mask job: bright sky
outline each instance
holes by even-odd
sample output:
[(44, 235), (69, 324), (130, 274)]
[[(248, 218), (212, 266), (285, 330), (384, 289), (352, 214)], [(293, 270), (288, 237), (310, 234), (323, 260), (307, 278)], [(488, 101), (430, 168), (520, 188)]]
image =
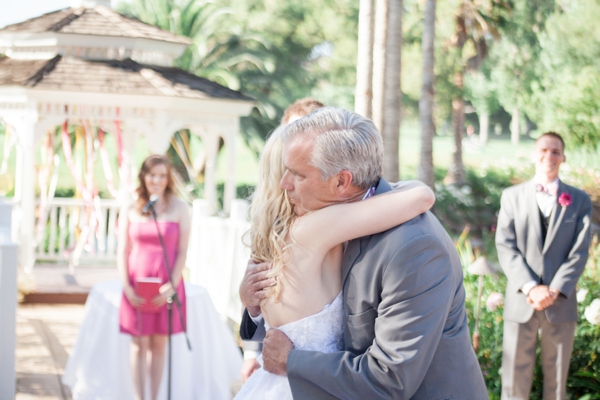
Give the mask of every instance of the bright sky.
[[(19, 22), (53, 11), (66, 8), (70, 6), (71, 0), (0, 0), (0, 27)], [(120, 0), (112, 0), (113, 8)]]

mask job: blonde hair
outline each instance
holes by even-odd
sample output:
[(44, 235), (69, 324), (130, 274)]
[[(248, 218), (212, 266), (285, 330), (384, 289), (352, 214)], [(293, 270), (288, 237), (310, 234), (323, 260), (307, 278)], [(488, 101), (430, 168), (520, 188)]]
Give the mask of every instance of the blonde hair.
[(252, 257), (256, 262), (271, 262), (271, 268), (267, 276), (276, 280), (275, 285), (270, 288), (267, 297), (279, 298), (282, 288), (280, 277), (286, 264), (289, 260), (287, 250), (289, 246), (286, 240), (292, 224), (296, 217), (286, 191), (279, 186), (285, 170), (283, 163), (283, 145), (282, 136), (283, 128), (277, 128), (269, 137), (262, 152), (259, 162), (259, 177), (256, 188), (251, 200), (251, 228), (249, 232)]

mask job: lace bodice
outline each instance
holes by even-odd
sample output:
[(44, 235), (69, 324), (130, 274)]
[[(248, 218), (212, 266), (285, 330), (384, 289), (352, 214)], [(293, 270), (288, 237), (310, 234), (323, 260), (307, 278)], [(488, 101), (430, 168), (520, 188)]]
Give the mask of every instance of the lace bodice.
[[(342, 294), (340, 293), (331, 304), (327, 305), (319, 312), (297, 321), (278, 327), (293, 342), (295, 349), (301, 350), (318, 351), (325, 353), (332, 353), (343, 349), (343, 309)], [(260, 368), (251, 375), (233, 400), (294, 400), (287, 377), (272, 374)], [(262, 366), (262, 355), (257, 360)], [(270, 329), (265, 321), (265, 329)]]
[[(277, 327), (294, 343), (294, 349), (318, 351), (328, 353), (338, 351), (343, 349), (343, 309), (342, 294), (340, 293), (331, 304), (327, 305), (319, 312), (299, 320)], [(265, 322), (265, 326), (268, 331), (269, 327)]]

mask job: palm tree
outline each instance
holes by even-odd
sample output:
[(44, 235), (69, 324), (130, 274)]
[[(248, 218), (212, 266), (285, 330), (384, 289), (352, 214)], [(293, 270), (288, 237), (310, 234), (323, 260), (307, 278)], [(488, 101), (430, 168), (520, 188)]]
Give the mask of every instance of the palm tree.
[(423, 57), (422, 70), (422, 83), (421, 98), (419, 102), (419, 106), (421, 130), (421, 151), (420, 164), (418, 172), (418, 178), (423, 182), (433, 189), (435, 180), (433, 160), (433, 139), (435, 132), (435, 126), (433, 118), (434, 96), (434, 82), (435, 78), (434, 69), (434, 48), (435, 30), (436, 0), (426, 0), (425, 6), (424, 23), (422, 38), (422, 53)]
[(401, 114), (401, 91), (400, 80), (402, 36), (402, 0), (378, 0), (375, 21), (376, 30), (375, 35), (373, 85), (373, 119), (382, 134), (384, 146), (384, 157), (383, 174), (385, 178), (391, 181), (399, 181), (399, 138)]
[[(463, 96), (464, 86), (464, 76), (467, 71), (477, 70), (488, 54), (488, 40), (500, 37), (496, 26), (502, 22), (503, 14), (501, 10), (509, 10), (508, 4), (502, 0), (461, 0), (455, 15), (455, 32), (450, 41), (459, 56), (459, 64), (453, 76), (453, 83), (459, 95), (452, 100), (452, 126), (455, 138), (455, 151), (453, 155), (453, 160), (445, 180), (448, 183), (454, 183), (461, 184), (465, 182), (465, 171), (462, 156), (462, 140), (464, 133), (464, 100)], [(464, 48), (468, 43), (471, 48), (471, 53), (466, 60), (462, 58), (464, 53)]]
[(355, 96), (355, 111), (360, 114), (368, 118), (372, 118), (373, 84), (373, 60), (374, 22), (375, 0), (360, 0), (358, 36), (357, 67), (357, 72)]
[(191, 38), (193, 42), (175, 62), (177, 67), (214, 81), (235, 90), (240, 89), (240, 83), (238, 77), (235, 73), (236, 67), (248, 68), (248, 64), (265, 73), (270, 69), (272, 57), (268, 50), (270, 45), (266, 39), (256, 34), (246, 34), (226, 23), (233, 13), (230, 8), (218, 6), (214, 2), (208, 1), (189, 0), (182, 2), (174, 0), (134, 0), (130, 3), (120, 2), (118, 8), (119, 12), (135, 17), (144, 22), (179, 35)]

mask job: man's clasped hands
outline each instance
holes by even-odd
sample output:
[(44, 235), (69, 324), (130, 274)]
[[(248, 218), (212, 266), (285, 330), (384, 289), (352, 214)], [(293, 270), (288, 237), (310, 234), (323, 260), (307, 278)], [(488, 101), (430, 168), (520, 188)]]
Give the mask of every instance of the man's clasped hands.
[(558, 297), (560, 293), (558, 290), (550, 288), (546, 285), (537, 285), (530, 290), (527, 297), (528, 303), (532, 305), (536, 311), (541, 311), (551, 306)]

